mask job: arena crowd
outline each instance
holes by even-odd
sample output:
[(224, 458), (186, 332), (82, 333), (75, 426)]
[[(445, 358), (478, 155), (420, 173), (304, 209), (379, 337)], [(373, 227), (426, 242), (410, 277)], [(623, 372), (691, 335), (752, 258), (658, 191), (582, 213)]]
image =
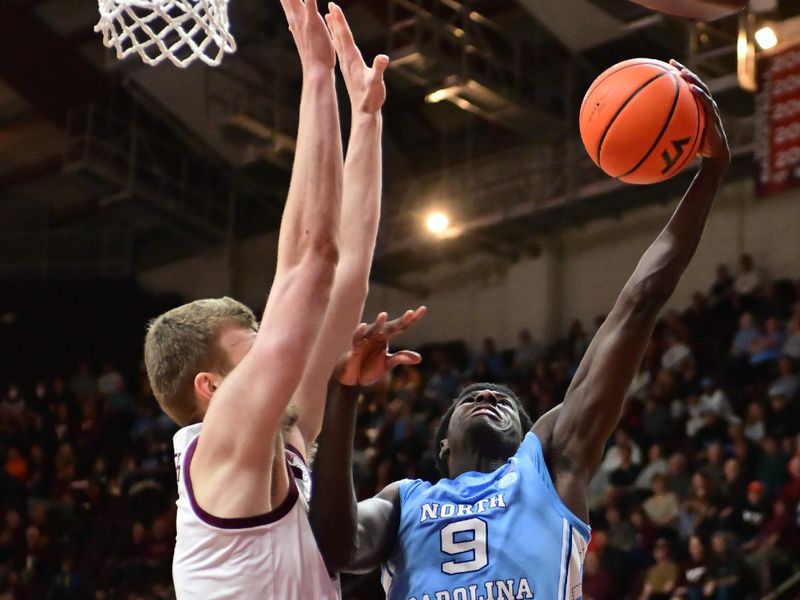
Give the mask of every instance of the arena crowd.
[[(686, 310), (667, 312), (657, 326), (641, 368), (630, 389), (624, 415), (590, 488), (592, 539), (584, 564), (584, 600), (638, 599), (643, 600), (757, 599), (800, 568), (800, 280), (764, 280), (751, 256), (744, 255), (734, 271), (721, 264), (706, 290), (696, 292)], [(0, 300), (0, 507), (0, 599), (160, 599), (173, 597), (170, 568), (175, 531), (175, 474), (170, 440), (176, 428), (158, 409), (141, 366), (141, 346), (146, 320), (180, 301), (172, 297), (153, 298), (128, 283), (97, 282), (45, 290), (22, 284)], [(516, 390), (534, 419), (560, 402), (602, 316), (589, 327), (576, 320), (560, 341), (545, 347), (522, 329), (516, 347), (501, 350), (489, 336), (476, 350), (456, 341), (422, 347), (423, 365), (398, 369), (386, 382), (367, 391), (360, 401), (355, 456), (358, 496), (369, 497), (391, 481), (406, 477), (437, 480), (432, 441), (438, 420), (462, 386), (475, 382), (503, 382)], [(382, 599), (375, 574), (342, 580), (347, 600)]]

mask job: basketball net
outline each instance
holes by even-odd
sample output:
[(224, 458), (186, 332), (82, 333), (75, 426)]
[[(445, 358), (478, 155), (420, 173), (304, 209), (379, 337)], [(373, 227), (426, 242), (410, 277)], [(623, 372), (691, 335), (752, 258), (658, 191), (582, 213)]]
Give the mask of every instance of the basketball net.
[(117, 58), (122, 59), (136, 52), (147, 65), (156, 65), (166, 59), (182, 69), (198, 59), (211, 66), (219, 65), (225, 54), (236, 52), (236, 42), (229, 30), (229, 22), (227, 10), (228, 0), (99, 0), (100, 19), (94, 30), (103, 34), (103, 44), (109, 48), (115, 48)]

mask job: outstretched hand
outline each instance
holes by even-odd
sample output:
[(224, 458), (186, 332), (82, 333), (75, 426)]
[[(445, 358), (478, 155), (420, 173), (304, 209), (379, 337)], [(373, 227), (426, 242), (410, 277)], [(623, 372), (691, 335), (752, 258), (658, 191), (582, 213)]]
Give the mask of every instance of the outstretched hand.
[(717, 104), (714, 100), (707, 85), (694, 73), (673, 58), (669, 63), (680, 71), (680, 75), (690, 86), (693, 92), (702, 103), (705, 111), (705, 130), (702, 143), (699, 149), (699, 155), (704, 158), (721, 160), (729, 163), (731, 159), (730, 150)]
[(319, 67), (332, 69), (335, 65), (336, 57), (330, 33), (317, 7), (317, 0), (281, 0), (281, 4), (284, 10), (289, 27), (299, 52), (301, 61), (304, 69)]
[(335, 373), (341, 384), (351, 386), (367, 386), (375, 384), (397, 365), (409, 365), (421, 363), (421, 358), (418, 353), (405, 350), (393, 354), (389, 354), (389, 340), (421, 321), (427, 310), (424, 306), (414, 310), (409, 310), (399, 318), (389, 321), (387, 313), (380, 313), (373, 324), (362, 323), (358, 326), (353, 337), (352, 347), (341, 357)]
[(356, 45), (348, 23), (340, 7), (332, 2), (328, 4), (329, 12), (325, 18), (333, 38), (333, 42), (354, 112), (358, 111), (369, 114), (378, 112), (386, 100), (386, 89), (383, 79), (384, 73), (389, 63), (389, 57), (381, 54), (375, 57), (372, 68), (367, 66), (360, 51)]

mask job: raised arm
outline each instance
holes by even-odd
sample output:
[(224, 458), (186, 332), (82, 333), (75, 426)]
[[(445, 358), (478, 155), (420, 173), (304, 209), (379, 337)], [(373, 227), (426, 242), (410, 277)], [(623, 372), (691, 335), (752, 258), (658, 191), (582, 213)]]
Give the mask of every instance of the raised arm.
[(730, 154), (718, 110), (705, 85), (694, 75), (675, 62), (705, 108), (707, 126), (700, 152), (703, 159), (700, 171), (665, 228), (644, 254), (631, 277), (625, 285), (611, 312), (593, 340), (577, 371), (563, 404), (557, 411), (551, 438), (547, 441), (550, 466), (559, 492), (569, 508), (583, 519), (587, 518), (586, 485), (602, 459), (604, 446), (619, 421), (626, 392), (638, 368), (651, 335), (658, 314), (673, 292), (682, 274), (695, 253), (716, 194), (730, 161)]
[(386, 97), (383, 74), (388, 64), (388, 57), (381, 55), (375, 58), (372, 69), (366, 65), (356, 45), (343, 13), (338, 6), (330, 3), (330, 13), (326, 16), (351, 102), (352, 116), (350, 139), (345, 164), (339, 259), (330, 302), (323, 324), (301, 382), (295, 394), (298, 410), (297, 428), (302, 439), (293, 441), (308, 446), (314, 443), (321, 429), (328, 381), (336, 362), (346, 348), (363, 312), (379, 221), (381, 201), (382, 163), (381, 142), (382, 124), (381, 109)]
[(297, 149), (290, 188), (279, 235), (278, 267), (259, 331), (248, 352), (213, 393), (190, 469), (198, 502), (203, 509), (220, 517), (240, 517), (259, 514), (271, 509), (285, 498), (289, 482), (284, 470), (278, 470), (274, 482), (271, 469), (277, 448), (284, 412), (301, 377), (327, 307), (338, 257), (338, 241), (342, 179), (341, 143), (333, 71), (335, 56), (330, 36), (314, 0), (282, 0), (289, 24), (298, 47), (303, 67), (303, 81)]
[(398, 364), (412, 364), (420, 362), (419, 354), (404, 351), (393, 355), (387, 353), (389, 340), (422, 318), (426, 309), (421, 308), (416, 311), (408, 311), (402, 318), (387, 323), (385, 312), (368, 328), (363, 324), (356, 330), (351, 350), (342, 358), (331, 386), (331, 393), (326, 404), (322, 435), (312, 476), (314, 492), (312, 496), (309, 517), (319, 547), (328, 569), (334, 572), (358, 572), (371, 570), (386, 560), (393, 546), (399, 523), (400, 505), (399, 484), (392, 483), (374, 497), (357, 504), (352, 475), (352, 453), (359, 385), (369, 385), (382, 379), (386, 372)]

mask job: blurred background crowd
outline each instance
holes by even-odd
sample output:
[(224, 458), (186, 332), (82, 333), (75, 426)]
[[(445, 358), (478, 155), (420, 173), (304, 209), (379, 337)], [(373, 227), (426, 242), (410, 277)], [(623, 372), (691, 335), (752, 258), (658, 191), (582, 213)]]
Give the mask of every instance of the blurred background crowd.
[[(641, 599), (729, 600), (761, 597), (800, 567), (800, 280), (763, 281), (751, 256), (744, 255), (734, 269), (721, 264), (706, 290), (696, 292), (689, 307), (664, 313), (631, 388), (621, 424), (610, 441), (600, 469), (590, 485), (592, 539), (585, 563), (584, 600)], [(175, 427), (159, 410), (141, 366), (141, 346), (146, 320), (181, 301), (178, 297), (149, 295), (128, 282), (103, 282), (12, 286), (0, 301), (0, 526), (0, 599), (170, 598), (174, 521), (175, 477), (171, 440)], [(370, 496), (392, 481), (406, 477), (437, 480), (432, 437), (441, 415), (462, 386), (475, 382), (504, 382), (516, 391), (534, 419), (562, 401), (579, 362), (603, 320), (602, 315), (590, 324), (575, 321), (560, 341), (545, 347), (523, 329), (514, 348), (498, 348), (490, 336), (476, 349), (456, 340), (418, 348), (424, 358), (422, 366), (400, 368), (381, 384), (366, 391), (359, 404), (354, 464), (358, 497)], [(356, 600), (382, 599), (377, 574), (343, 578), (344, 598)]]

